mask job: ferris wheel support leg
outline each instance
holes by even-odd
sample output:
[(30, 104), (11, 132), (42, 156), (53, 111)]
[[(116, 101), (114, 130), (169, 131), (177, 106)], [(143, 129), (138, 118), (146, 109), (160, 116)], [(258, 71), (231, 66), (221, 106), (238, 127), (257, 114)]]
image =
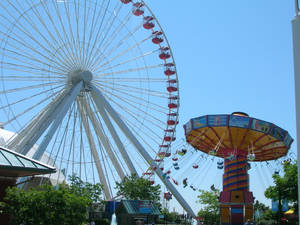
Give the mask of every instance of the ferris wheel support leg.
[(138, 175), (136, 170), (125, 149), (121, 141), (106, 112), (104, 108), (104, 104), (102, 100), (103, 99), (99, 97), (97, 88), (92, 88), (92, 90), (91, 94), (94, 101), (100, 114), (101, 114), (102, 118), (104, 121), (114, 140), (121, 154), (124, 159), (127, 166), (132, 174), (134, 174)]
[(136, 138), (112, 107), (106, 100), (99, 89), (97, 89), (93, 84), (92, 86), (92, 93), (94, 94), (94, 98), (95, 98), (99, 99), (102, 103), (103, 106), (113, 119), (122, 131), (140, 153), (143, 157), (149, 164), (152, 168), (157, 168), (155, 171), (161, 180), (166, 186), (185, 210), (193, 217), (195, 218), (196, 216), (192, 209), (168, 179), (164, 177), (162, 172), (159, 168), (157, 164), (156, 164), (148, 153)]
[(102, 125), (98, 123), (96, 118), (89, 105), (84, 99), (83, 101), (83, 105), (86, 110), (87, 110), (87, 114), (90, 119), (90, 120), (97, 135), (97, 137), (99, 137), (108, 155), (112, 162), (114, 167), (115, 167), (117, 172), (122, 181), (125, 176), (125, 175), (118, 161), (115, 156), (113, 151), (109, 143), (109, 141), (104, 132), (102, 127), (99, 127)]
[(83, 125), (84, 128), (86, 132), (86, 136), (88, 140), (93, 158), (95, 161), (96, 166), (99, 176), (100, 183), (103, 185), (103, 190), (106, 200), (111, 200), (111, 193), (109, 189), (105, 174), (104, 173), (102, 166), (100, 164), (100, 160), (95, 143), (88, 123), (87, 118), (84, 114), (84, 110), (81, 104), (79, 104), (79, 111), (82, 119)]
[(66, 91), (62, 91), (57, 97), (52, 100), (50, 104), (49, 104), (24, 128), (20, 134), (19, 134), (13, 139), (8, 143), (7, 148), (12, 149), (16, 150), (15, 151), (20, 153), (26, 155), (28, 152), (36, 142), (41, 135), (48, 127), (54, 119), (53, 115), (55, 115), (54, 111), (57, 109), (57, 105), (62, 101)]
[[(298, 202), (300, 202), (300, 22), (299, 7), (298, 0), (296, 0), (296, 15), (292, 22), (293, 37), (294, 59), (294, 69), (295, 91), (295, 97), (296, 115), (296, 119), (297, 139), (297, 155), (298, 177)], [(300, 207), (299, 208), (298, 215), (300, 215)], [(300, 223), (300, 216), (299, 217), (299, 225)]]
[(61, 123), (64, 117), (74, 101), (80, 92), (83, 86), (83, 82), (81, 81), (73, 87), (65, 97), (63, 101), (64, 104), (60, 105), (57, 115), (55, 112), (55, 118), (48, 132), (44, 137), (36, 152), (34, 153), (33, 158), (33, 159), (40, 160), (40, 159), (45, 151), (54, 134), (58, 127)]

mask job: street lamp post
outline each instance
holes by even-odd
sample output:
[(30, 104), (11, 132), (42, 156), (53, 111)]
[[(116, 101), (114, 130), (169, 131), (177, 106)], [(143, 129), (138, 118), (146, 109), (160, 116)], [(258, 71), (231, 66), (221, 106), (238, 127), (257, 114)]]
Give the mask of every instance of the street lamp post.
[[(297, 139), (297, 155), (298, 177), (298, 203), (299, 205), (300, 193), (300, 28), (299, 1), (295, 0), (295, 10), (296, 14), (294, 19), (292, 20), (293, 40), (294, 62), (294, 67), (295, 89), (295, 96), (296, 116)], [(300, 215), (300, 207), (298, 207), (298, 215)], [(300, 216), (298, 216), (299, 223), (300, 225)]]

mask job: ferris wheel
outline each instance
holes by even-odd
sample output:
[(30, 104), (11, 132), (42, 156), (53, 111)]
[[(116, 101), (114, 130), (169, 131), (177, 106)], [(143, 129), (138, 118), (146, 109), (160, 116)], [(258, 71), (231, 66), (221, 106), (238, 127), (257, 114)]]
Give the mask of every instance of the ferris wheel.
[(16, 134), (6, 142), (6, 147), (26, 155), (31, 149), (36, 148), (32, 158), (39, 160), (46, 153), (54, 164), (67, 175), (76, 174), (85, 181), (99, 182), (103, 185), (105, 198), (111, 200), (114, 196), (114, 185), (127, 175), (133, 173), (140, 174), (152, 168), (187, 211), (192, 211), (169, 181), (163, 177), (163, 170), (157, 169), (169, 151), (171, 142), (175, 140), (175, 129), (178, 122), (179, 95), (178, 82), (175, 64), (171, 50), (164, 32), (153, 14), (143, 1), (117, 0), (10, 0), (0, 3), (0, 44), (1, 88), (0, 103), (2, 126)]

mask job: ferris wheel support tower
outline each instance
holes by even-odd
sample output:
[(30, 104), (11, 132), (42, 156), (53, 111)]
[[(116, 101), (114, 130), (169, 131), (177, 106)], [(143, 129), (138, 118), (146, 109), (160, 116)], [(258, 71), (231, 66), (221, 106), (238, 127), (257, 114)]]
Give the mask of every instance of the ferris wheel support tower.
[[(295, 7), (296, 13), (295, 17), (292, 21), (293, 39), (294, 61), (294, 68), (295, 90), (295, 94), (296, 116), (297, 138), (297, 150), (298, 154), (297, 155), (298, 177), (298, 202), (300, 202), (300, 87), (300, 35), (300, 18), (299, 1), (295, 0)], [(298, 213), (298, 215), (300, 215), (300, 207)], [(299, 222), (300, 222), (300, 217), (298, 218)]]

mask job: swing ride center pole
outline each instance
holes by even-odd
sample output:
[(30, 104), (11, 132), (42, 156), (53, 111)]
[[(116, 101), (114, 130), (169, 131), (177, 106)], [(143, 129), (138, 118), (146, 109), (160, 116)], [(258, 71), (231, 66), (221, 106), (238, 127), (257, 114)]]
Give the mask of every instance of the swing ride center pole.
[(250, 169), (250, 166), (245, 155), (238, 155), (231, 158), (224, 159), (223, 189), (223, 190), (220, 194), (220, 201), (221, 223), (222, 225), (233, 224), (242, 224), (249, 219), (252, 220), (253, 216), (253, 204), (254, 200), (253, 197), (252, 192), (249, 192), (249, 180), (248, 169)]
[[(292, 21), (293, 41), (294, 63), (294, 71), (295, 93), (295, 97), (296, 117), (297, 140), (297, 156), (298, 178), (298, 204), (300, 201), (300, 23), (299, 8), (299, 4), (298, 0), (295, 0), (295, 5), (296, 15), (294, 19)], [(300, 207), (298, 207), (298, 214), (299, 216), (300, 214)], [(300, 218), (298, 215), (298, 219), (299, 225), (300, 223)]]

